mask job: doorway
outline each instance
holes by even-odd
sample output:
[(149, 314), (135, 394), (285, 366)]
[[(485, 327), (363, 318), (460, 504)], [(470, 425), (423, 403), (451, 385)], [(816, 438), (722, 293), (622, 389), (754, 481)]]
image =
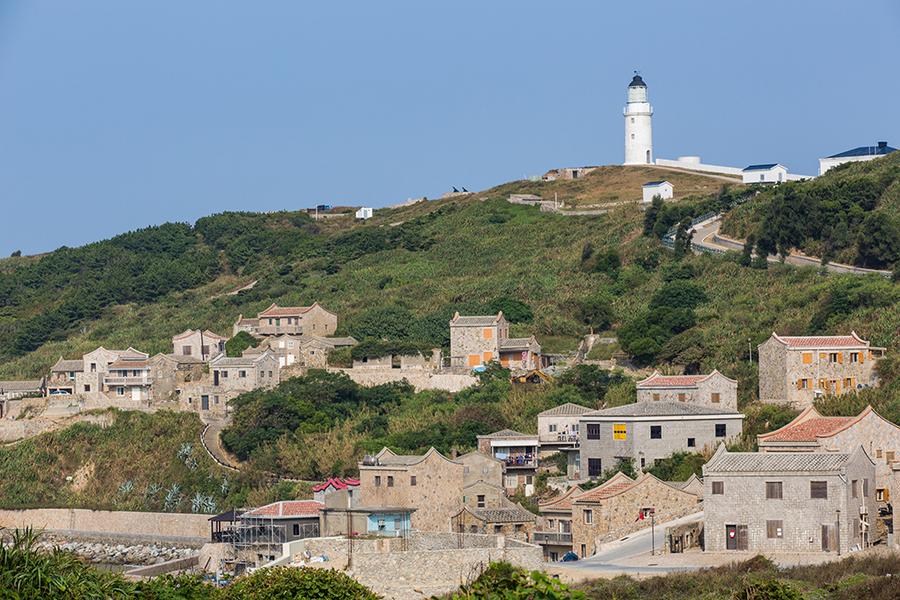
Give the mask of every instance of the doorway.
[(647, 150), (646, 153), (646, 163), (649, 164), (651, 163), (651, 154), (650, 150)]
[(209, 410), (209, 396), (207, 395), (202, 395), (201, 398), (201, 409), (204, 410)]
[(214, 369), (213, 374), (213, 385), (218, 387), (219, 383), (219, 371)]
[(726, 525), (726, 550), (744, 551), (748, 550), (748, 529), (747, 525)]

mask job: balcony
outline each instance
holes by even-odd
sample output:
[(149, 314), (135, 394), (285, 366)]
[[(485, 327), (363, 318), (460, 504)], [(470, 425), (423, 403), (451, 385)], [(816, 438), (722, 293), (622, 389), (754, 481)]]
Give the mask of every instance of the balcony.
[(505, 458), (501, 458), (507, 468), (533, 468), (537, 467), (537, 461), (534, 455), (518, 455), (516, 456), (509, 456)]
[(558, 433), (553, 433), (542, 435), (539, 439), (541, 444), (562, 444), (579, 445), (579, 435), (576, 433), (566, 433), (560, 432)]
[(539, 531), (533, 531), (533, 538), (535, 543), (545, 545), (555, 545), (570, 546), (572, 542), (572, 534), (570, 533)]
[(106, 376), (104, 379), (104, 385), (109, 386), (148, 386), (152, 384), (148, 376)]

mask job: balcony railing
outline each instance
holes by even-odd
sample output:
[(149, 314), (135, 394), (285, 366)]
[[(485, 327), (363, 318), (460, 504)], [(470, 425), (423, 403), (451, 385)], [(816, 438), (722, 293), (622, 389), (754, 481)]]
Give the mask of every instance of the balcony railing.
[(539, 544), (554, 545), (570, 545), (572, 542), (572, 533), (534, 531), (533, 536), (534, 542)]
[(577, 444), (579, 441), (579, 435), (576, 433), (552, 433), (543, 435), (539, 438), (541, 443), (568, 443)]
[(524, 455), (522, 456), (510, 456), (503, 459), (506, 466), (509, 467), (521, 467), (525, 468), (530, 467), (534, 467), (538, 464), (533, 455)]
[(147, 386), (151, 384), (149, 377), (119, 376), (106, 376), (104, 379), (104, 384), (108, 386), (118, 385), (137, 386)]

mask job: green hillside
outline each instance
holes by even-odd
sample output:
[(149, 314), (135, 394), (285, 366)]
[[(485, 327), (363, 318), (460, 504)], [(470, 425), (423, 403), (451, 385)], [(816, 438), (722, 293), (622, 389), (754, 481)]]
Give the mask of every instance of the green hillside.
[[(756, 345), (775, 330), (787, 333), (856, 331), (880, 345), (891, 345), (900, 326), (899, 287), (883, 279), (819, 274), (815, 270), (776, 265), (764, 271), (743, 267), (733, 257), (691, 256), (678, 261), (651, 235), (642, 235), (645, 214), (636, 204), (625, 204), (606, 214), (579, 218), (539, 212), (536, 208), (510, 205), (504, 200), (511, 192), (534, 192), (547, 185), (563, 198), (570, 187), (578, 198), (603, 197), (607, 170), (575, 181), (513, 182), (473, 195), (380, 211), (365, 224), (344, 217), (315, 222), (305, 213), (225, 214), (202, 218), (195, 225), (173, 224), (137, 231), (80, 248), (56, 250), (37, 259), (10, 259), (0, 264), (0, 377), (29, 377), (43, 373), (61, 355), (76, 356), (101, 344), (112, 348), (133, 345), (151, 353), (168, 349), (170, 336), (189, 327), (206, 326), (227, 334), (237, 314), (254, 314), (274, 301), (285, 304), (319, 302), (340, 314), (340, 331), (362, 338), (369, 336), (404, 339), (431, 345), (446, 344), (446, 322), (454, 310), (490, 310), (524, 303), (527, 307), (512, 334), (535, 333), (549, 351), (571, 350), (590, 326), (622, 330), (632, 343), (623, 345), (646, 364), (669, 362), (692, 368), (717, 368), (742, 379), (744, 398), (750, 400), (755, 386), (753, 369), (747, 364), (747, 340)], [(651, 230), (658, 234), (684, 217), (731, 205), (743, 191), (688, 198), (666, 206)], [(682, 279), (702, 291), (702, 299), (689, 308), (693, 313), (655, 314), (660, 303), (671, 302)], [(803, 191), (846, 176), (845, 168), (818, 180), (791, 185)], [(876, 211), (896, 219), (895, 205), (883, 199)], [(769, 191), (741, 205), (736, 212), (766, 200)], [(256, 280), (254, 288), (236, 295), (226, 293)]]
[(772, 254), (785, 254), (796, 248), (811, 256), (824, 257), (830, 261), (881, 269), (900, 268), (900, 153), (893, 154), (870, 161), (844, 164), (830, 171), (824, 176), (808, 182), (788, 183), (768, 189), (749, 202), (735, 209), (723, 223), (723, 232), (745, 239), (749, 236), (755, 239), (757, 248)]

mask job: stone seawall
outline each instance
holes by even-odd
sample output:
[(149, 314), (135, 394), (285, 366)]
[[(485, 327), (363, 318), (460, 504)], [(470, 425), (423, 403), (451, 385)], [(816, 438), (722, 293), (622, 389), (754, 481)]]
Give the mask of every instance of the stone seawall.
[(84, 509), (27, 509), (23, 510), (0, 510), (0, 527), (10, 529), (23, 529), (27, 527), (44, 530), (50, 533), (57, 532), (74, 540), (83, 537), (94, 538), (105, 535), (120, 539), (149, 542), (176, 542), (190, 544), (207, 541), (209, 537), (209, 515), (196, 514), (111, 511), (95, 511)]

